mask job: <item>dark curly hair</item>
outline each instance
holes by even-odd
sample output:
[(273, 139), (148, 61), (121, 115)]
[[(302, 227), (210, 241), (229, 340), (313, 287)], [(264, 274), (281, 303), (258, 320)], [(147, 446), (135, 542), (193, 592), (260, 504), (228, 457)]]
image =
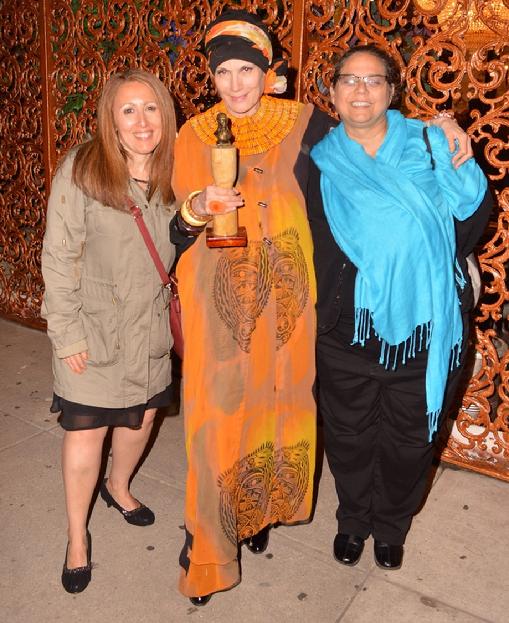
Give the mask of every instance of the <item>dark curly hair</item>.
[(384, 49), (374, 44), (368, 44), (366, 45), (357, 45), (347, 50), (337, 61), (335, 65), (332, 83), (332, 87), (334, 88), (341, 73), (343, 67), (347, 60), (357, 53), (362, 52), (370, 54), (379, 59), (385, 65), (385, 73), (387, 82), (394, 87), (394, 93), (392, 101), (393, 106), (398, 103), (401, 95), (402, 80), (401, 76), (401, 72), (398, 64), (392, 56)]

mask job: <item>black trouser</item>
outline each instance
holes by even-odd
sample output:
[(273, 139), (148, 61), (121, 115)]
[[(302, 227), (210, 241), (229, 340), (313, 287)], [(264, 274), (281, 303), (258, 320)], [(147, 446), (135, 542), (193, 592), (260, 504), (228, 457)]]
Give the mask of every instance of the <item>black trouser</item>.
[[(346, 345), (337, 329), (318, 337), (317, 350), (317, 370), (319, 386), (319, 406), (324, 424), (324, 440), (327, 459), (334, 478), (339, 501), (337, 515), (340, 532), (367, 538), (371, 533), (375, 539), (396, 545), (403, 544), (413, 516), (423, 502), (434, 451), (434, 443), (428, 441), (428, 419), (426, 415), (425, 378), (427, 352), (421, 352), (395, 370), (387, 370), (380, 364), (371, 347), (364, 352), (363, 347)], [(464, 347), (460, 367), (453, 370), (449, 377), (442, 413), (445, 413), (457, 388), (465, 358)]]

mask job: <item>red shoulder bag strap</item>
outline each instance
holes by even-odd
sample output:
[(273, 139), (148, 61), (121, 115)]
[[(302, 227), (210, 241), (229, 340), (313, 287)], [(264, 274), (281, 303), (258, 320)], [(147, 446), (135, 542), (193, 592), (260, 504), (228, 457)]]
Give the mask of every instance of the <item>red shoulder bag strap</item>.
[(165, 287), (171, 286), (171, 280), (166, 271), (149, 232), (144, 221), (142, 211), (134, 202), (130, 197), (126, 197), (128, 207), (138, 227), (149, 252), (160, 276), (162, 282)]

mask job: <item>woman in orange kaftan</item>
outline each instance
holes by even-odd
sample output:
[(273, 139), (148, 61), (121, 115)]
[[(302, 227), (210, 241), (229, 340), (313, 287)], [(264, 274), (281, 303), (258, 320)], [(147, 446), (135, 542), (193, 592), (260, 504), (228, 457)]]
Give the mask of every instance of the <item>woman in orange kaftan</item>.
[[(238, 547), (243, 540), (255, 554), (265, 550), (270, 526), (278, 523), (291, 524), (310, 519), (315, 452), (315, 404), (312, 391), (315, 374), (315, 287), (311, 238), (302, 191), (292, 172), (313, 107), (264, 95), (264, 91), (277, 89), (282, 81), (270, 67), (272, 50), (265, 25), (246, 11), (230, 11), (208, 26), (205, 42), (210, 68), (222, 102), (187, 122), (178, 134), (173, 185), (178, 203), (184, 204), (171, 229), (197, 236), (196, 242), (182, 255), (178, 267), (185, 344), (183, 396), (188, 464), (185, 519), (187, 537), (180, 559), (181, 568), (180, 591), (198, 606), (208, 602), (212, 593), (231, 588), (240, 581)], [(217, 112), (227, 113), (239, 158), (238, 180), (233, 191), (214, 187), (211, 171), (211, 146), (216, 144)], [(247, 229), (248, 244), (246, 248), (208, 249), (202, 225), (212, 214), (238, 208), (239, 223)]]

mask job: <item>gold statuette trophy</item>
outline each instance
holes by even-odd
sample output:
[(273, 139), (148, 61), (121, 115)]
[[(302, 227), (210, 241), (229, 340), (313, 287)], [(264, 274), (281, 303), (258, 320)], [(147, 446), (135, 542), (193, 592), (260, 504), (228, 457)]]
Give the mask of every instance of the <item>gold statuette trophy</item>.
[[(223, 113), (218, 113), (217, 118), (218, 125), (215, 135), (217, 139), (216, 145), (211, 148), (211, 161), (212, 173), (215, 185), (224, 188), (233, 188), (237, 177), (237, 148), (231, 144), (232, 136), (228, 124), (228, 117)], [(238, 227), (237, 209), (226, 214), (214, 215), (212, 223), (212, 228), (208, 227), (206, 231), (206, 245), (211, 248), (232, 247), (245, 247), (247, 243), (247, 236), (245, 227)]]

